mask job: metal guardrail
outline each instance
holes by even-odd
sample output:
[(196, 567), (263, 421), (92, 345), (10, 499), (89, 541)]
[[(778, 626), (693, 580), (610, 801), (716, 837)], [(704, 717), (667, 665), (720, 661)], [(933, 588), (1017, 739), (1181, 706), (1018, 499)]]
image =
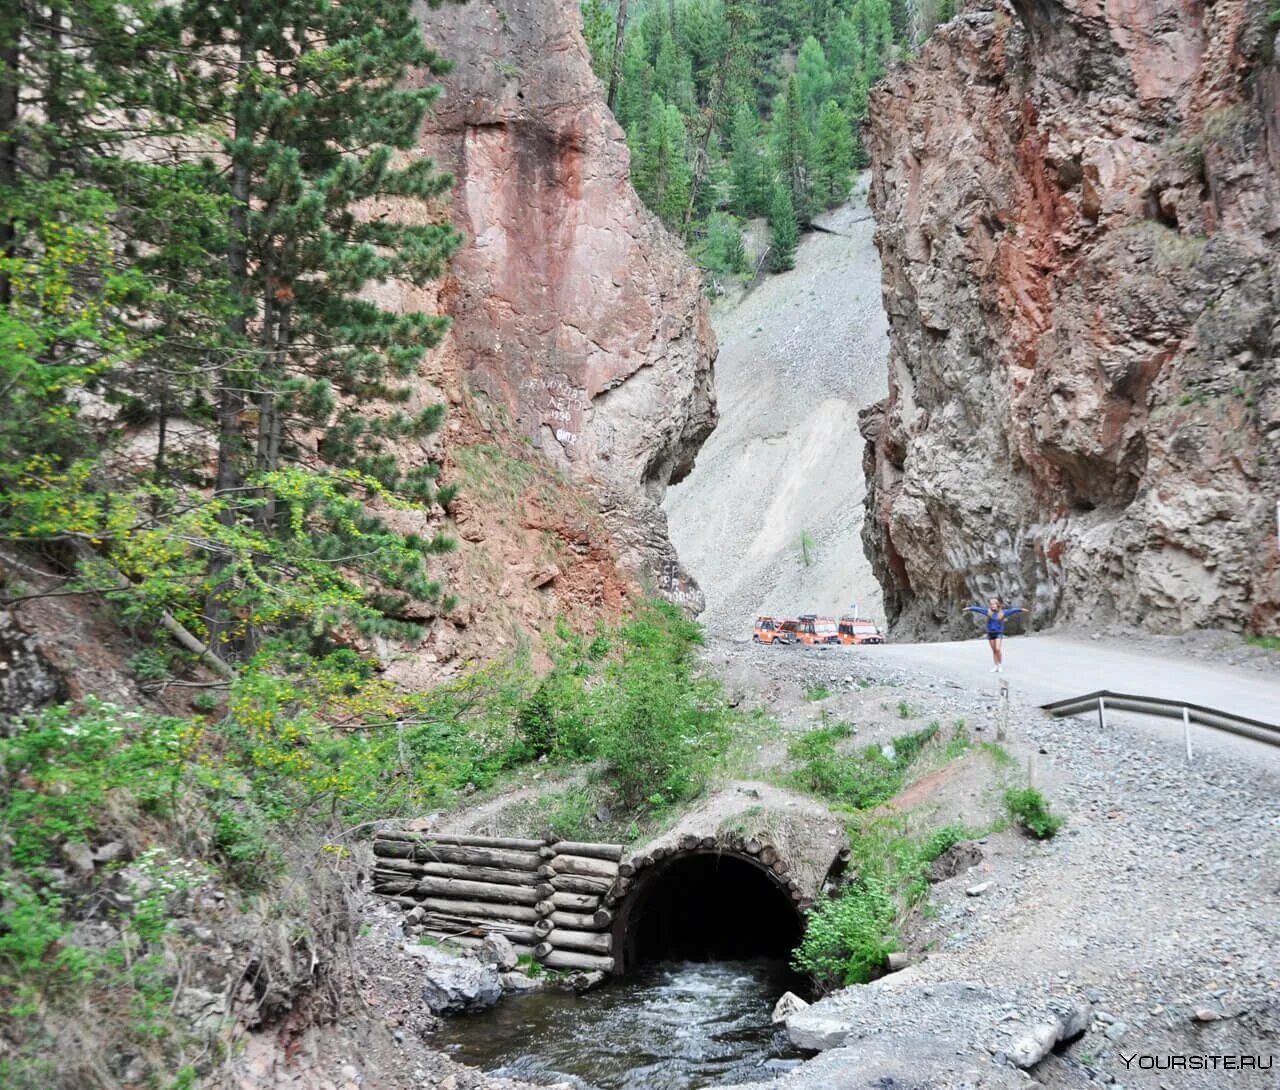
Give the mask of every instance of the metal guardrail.
[(1190, 729), (1191, 722), (1280, 747), (1280, 724), (1270, 723), (1224, 711), (1182, 701), (1118, 693), (1102, 690), (1045, 704), (1040, 706), (1055, 717), (1075, 715), (1097, 710), (1100, 726), (1105, 728), (1107, 710), (1130, 711), (1182, 720), (1184, 725), (1187, 755), (1191, 756)]

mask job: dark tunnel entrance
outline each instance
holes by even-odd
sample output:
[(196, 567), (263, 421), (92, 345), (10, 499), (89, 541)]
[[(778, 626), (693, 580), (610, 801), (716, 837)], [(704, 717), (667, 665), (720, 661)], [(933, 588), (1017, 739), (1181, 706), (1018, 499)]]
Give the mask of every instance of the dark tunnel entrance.
[(646, 962), (662, 960), (710, 961), (762, 957), (785, 958), (800, 940), (804, 921), (788, 890), (778, 882), (773, 873), (753, 858), (708, 850), (676, 854), (645, 870), (622, 903), (614, 924), (614, 948), (617, 972), (627, 972)]

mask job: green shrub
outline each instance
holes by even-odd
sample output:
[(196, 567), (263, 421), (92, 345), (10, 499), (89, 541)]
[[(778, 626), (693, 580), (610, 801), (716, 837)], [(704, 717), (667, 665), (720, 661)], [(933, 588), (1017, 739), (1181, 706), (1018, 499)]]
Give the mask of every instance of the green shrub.
[(807, 700), (813, 702), (818, 702), (827, 699), (831, 694), (829, 689), (821, 685), (808, 688), (805, 695)]
[(516, 728), (530, 756), (539, 757), (550, 754), (555, 747), (556, 737), (555, 710), (547, 684), (539, 684), (530, 698), (520, 707), (516, 720)]
[(811, 533), (806, 530), (801, 530), (797, 542), (803, 566), (807, 568), (812, 565), (816, 549), (816, 543)]
[(1005, 802), (1011, 817), (1025, 832), (1037, 839), (1047, 839), (1053, 837), (1065, 823), (1066, 818), (1051, 814), (1048, 804), (1039, 791), (1033, 788), (1009, 789), (1005, 794)]
[(808, 731), (789, 745), (788, 755), (801, 763), (788, 777), (793, 785), (831, 801), (859, 809), (875, 806), (893, 797), (902, 787), (906, 772), (925, 746), (937, 733), (937, 725), (933, 724), (920, 731), (896, 737), (892, 743), (892, 757), (886, 755), (881, 746), (872, 743), (851, 754), (838, 753), (837, 743), (852, 734), (853, 728), (845, 722)]
[(631, 810), (658, 810), (701, 791), (715, 762), (727, 749), (731, 717), (717, 682), (693, 676), (694, 649), (702, 643), (701, 628), (684, 617), (674, 605), (657, 601), (644, 604), (618, 632), (621, 654), (608, 664), (601, 682), (592, 689), (591, 702), (599, 756), (603, 759), (606, 777), (622, 805)]
[(591, 839), (590, 821), (596, 808), (590, 793), (580, 789), (571, 789), (564, 792), (548, 796), (543, 800), (551, 806), (547, 815), (546, 824), (548, 832), (559, 839), (576, 840)]
[(889, 885), (883, 874), (862, 874), (856, 884), (847, 888), (836, 897), (822, 900), (809, 915), (804, 938), (793, 955), (792, 964), (797, 970), (811, 974), (820, 989), (826, 991), (838, 986), (867, 982), (879, 972), (888, 954), (900, 948), (894, 930), (897, 906)]
[(899, 717), (903, 719), (907, 719), (912, 717), (913, 711), (908, 701), (902, 698), (898, 703), (898, 709)]
[(867, 825), (851, 841), (853, 856), (849, 870), (857, 877), (834, 897), (821, 900), (808, 916), (804, 938), (793, 955), (792, 966), (811, 975), (820, 991), (865, 982), (878, 975), (888, 954), (901, 948), (897, 920), (925, 897), (929, 889), (926, 874), (929, 865), (951, 846), (973, 835), (961, 825), (950, 825), (937, 830), (922, 840), (907, 835), (902, 818), (882, 818)]

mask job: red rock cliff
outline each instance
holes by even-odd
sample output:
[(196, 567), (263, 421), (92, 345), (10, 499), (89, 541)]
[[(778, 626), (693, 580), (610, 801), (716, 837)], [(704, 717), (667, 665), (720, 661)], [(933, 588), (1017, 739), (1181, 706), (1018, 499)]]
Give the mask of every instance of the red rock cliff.
[(659, 504), (667, 484), (684, 476), (716, 419), (711, 371), (715, 350), (699, 273), (661, 224), (643, 207), (630, 185), (626, 139), (604, 104), (580, 31), (578, 5), (570, 0), (529, 0), (516, 4), (476, 1), (423, 12), (428, 41), (455, 64), (439, 106), (428, 120), (423, 149), (454, 176), (453, 215), (467, 242), (454, 260), (439, 303), (455, 324), (444, 350), (447, 389), (455, 405), (476, 395), (499, 408), (550, 463), (593, 495), (625, 569), (694, 604), (701, 598), (680, 571)]
[(890, 398), (863, 415), (869, 493), (865, 545), (885, 589), (886, 608), (899, 633), (925, 636), (960, 630), (955, 611), (969, 599), (996, 592), (1034, 607), (1037, 622), (1122, 623), (1168, 631), (1204, 625), (1275, 632), (1280, 606), (1275, 506), (1280, 494), (1280, 65), (1261, 0), (1018, 0), (1010, 5), (981, 0), (936, 33), (915, 62), (896, 68), (873, 94), (869, 134), (885, 304), (891, 321)]

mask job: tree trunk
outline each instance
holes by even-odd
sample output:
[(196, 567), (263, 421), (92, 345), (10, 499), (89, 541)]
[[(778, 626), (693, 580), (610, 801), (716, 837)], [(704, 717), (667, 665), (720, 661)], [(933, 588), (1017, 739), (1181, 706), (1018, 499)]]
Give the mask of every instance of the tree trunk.
[[(240, 142), (253, 140), (251, 91), (242, 87), (237, 93), (233, 139), (239, 149), (232, 157), (231, 178), (230, 238), (227, 249), (229, 287), (237, 305), (227, 324), (228, 342), (220, 359), (217, 374), (218, 427), (217, 462), (214, 497), (229, 505), (218, 513), (218, 521), (230, 528), (238, 519), (229, 497), (244, 484), (241, 418), (246, 404), (236, 357), (247, 333), (250, 301), (250, 284), (248, 268), (248, 227), (252, 179), (251, 166)], [(218, 583), (230, 560), (216, 552), (210, 566), (211, 590), (205, 601), (205, 615), (209, 646), (220, 653), (225, 646), (232, 652), (245, 649), (243, 641), (231, 641), (229, 612)], [(239, 0), (239, 69), (246, 72), (255, 60), (247, 29), (250, 17), (248, 0)]]
[(552, 859), (549, 865), (552, 872), (557, 875), (572, 875), (611, 880), (619, 874), (619, 863), (585, 857), (559, 854)]
[(551, 880), (551, 886), (555, 891), (582, 894), (594, 894), (599, 896), (608, 892), (614, 884), (614, 880), (610, 879), (591, 878), (572, 875), (558, 875)]
[(614, 46), (607, 95), (607, 104), (610, 111), (615, 113), (616, 98), (620, 80), (620, 73), (626, 23), (628, 0), (619, 0)]
[[(20, 35), (22, 23), (20, 16), (14, 14), (4, 20), (4, 35), (0, 42), (0, 192), (11, 191), (17, 180), (18, 147), (16, 130), (18, 118), (19, 96)], [(15, 241), (15, 225), (9, 215), (0, 218), (0, 255), (6, 258), (13, 257)], [(0, 307), (8, 308), (12, 300), (12, 291), (9, 273), (0, 273)]]
[(591, 953), (606, 954), (611, 953), (612, 939), (610, 932), (587, 932), (562, 929), (553, 929), (543, 941), (555, 949), (577, 950)]
[(564, 911), (553, 911), (547, 918), (550, 926), (586, 931), (601, 930), (607, 927), (612, 923), (613, 915), (608, 909), (601, 908), (592, 913), (579, 913)]
[(436, 833), (422, 833), (402, 831), (384, 831), (377, 834), (376, 841), (406, 841), (410, 843), (451, 846), (465, 846), (529, 852), (538, 852), (544, 845), (543, 841), (530, 839), (504, 838)]
[(617, 862), (621, 860), (623, 853), (622, 845), (584, 842), (558, 841), (552, 845), (557, 855), (583, 856)]
[(473, 897), (478, 899), (508, 901), (512, 903), (533, 904), (552, 896), (554, 890), (550, 883), (527, 884), (493, 883), (463, 878), (445, 877), (424, 872), (430, 864), (396, 860), (384, 860), (380, 867), (375, 868), (375, 874), (384, 878), (402, 875), (417, 879), (419, 892), (453, 896)]
[(410, 909), (422, 905), (428, 912), (479, 920), (495, 919), (532, 926), (539, 918), (538, 913), (531, 907), (489, 902), (471, 902), (435, 897), (418, 898), (408, 897), (397, 897), (395, 901)]
[(528, 877), (531, 884), (536, 880), (534, 876), (542, 861), (536, 854), (498, 849), (452, 846), (443, 844), (421, 843), (375, 839), (374, 854), (385, 859), (410, 859), (419, 864), (426, 862), (443, 862), (471, 866), (483, 866), (532, 872)]
[(593, 970), (607, 972), (613, 972), (615, 962), (613, 956), (605, 956), (569, 951), (551, 950), (541, 956), (538, 952), (545, 944), (539, 944), (534, 951), (534, 956), (547, 968), (577, 970)]
[(462, 864), (430, 861), (417, 864), (414, 873), (420, 876), (458, 879), (527, 888), (533, 888), (531, 873), (526, 871), (470, 866)]

